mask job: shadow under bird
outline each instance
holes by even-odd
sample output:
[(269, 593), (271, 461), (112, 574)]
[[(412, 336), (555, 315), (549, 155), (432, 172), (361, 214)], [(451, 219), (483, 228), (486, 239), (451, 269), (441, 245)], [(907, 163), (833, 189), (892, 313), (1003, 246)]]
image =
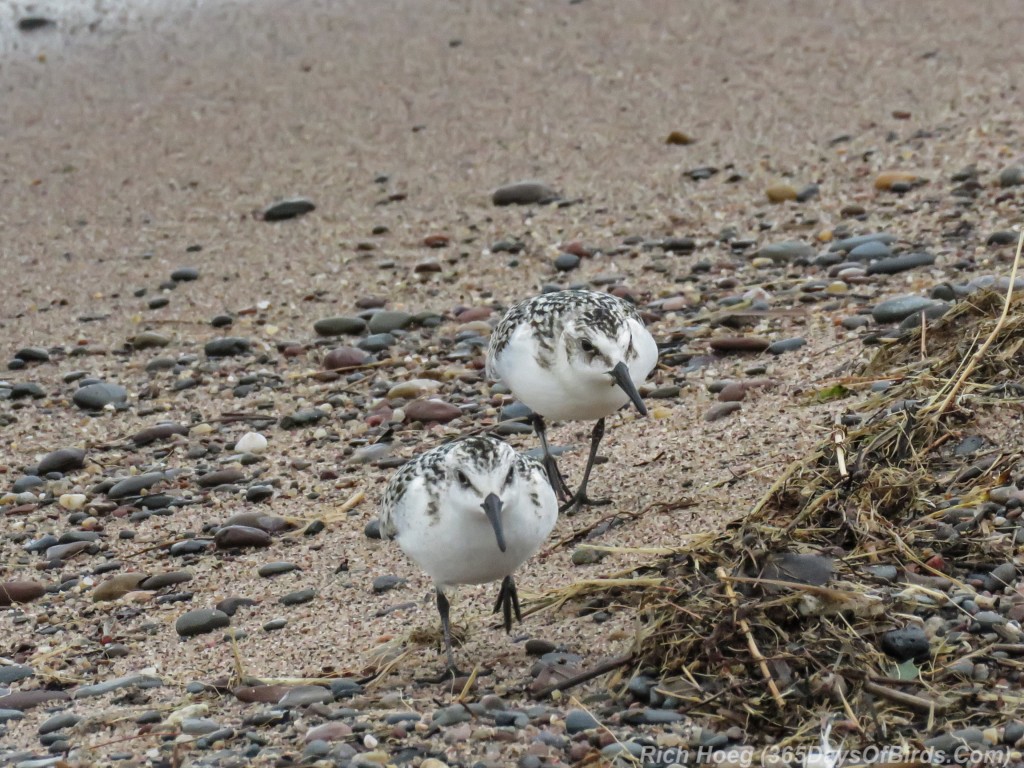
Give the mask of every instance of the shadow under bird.
[[(541, 441), (544, 464), (555, 492), (564, 503), (562, 511), (578, 505), (609, 504), (609, 499), (593, 500), (587, 494), (587, 486), (605, 428), (605, 418), (630, 402), (643, 417), (648, 413), (638, 389), (658, 363), (658, 345), (631, 304), (609, 294), (585, 290), (566, 290), (539, 295), (516, 304), (507, 311), (491, 335), (487, 364), (487, 376), (505, 383), (514, 396), (533, 411), (532, 423)], [(592, 432), (589, 456), (580, 488), (572, 495), (546, 442), (546, 420), (597, 420)]]
[(554, 527), (558, 512), (557, 501), (542, 464), (492, 437), (481, 434), (440, 445), (403, 465), (390, 479), (383, 498), (380, 515), (381, 536), (396, 540), (406, 555), (433, 579), (447, 655), (447, 668), (434, 682), (462, 674), (456, 668), (452, 646), (447, 592), (457, 585), (502, 581), (494, 612), (502, 611), (506, 632), (511, 631), (513, 614), (522, 621), (513, 572), (536, 552)]

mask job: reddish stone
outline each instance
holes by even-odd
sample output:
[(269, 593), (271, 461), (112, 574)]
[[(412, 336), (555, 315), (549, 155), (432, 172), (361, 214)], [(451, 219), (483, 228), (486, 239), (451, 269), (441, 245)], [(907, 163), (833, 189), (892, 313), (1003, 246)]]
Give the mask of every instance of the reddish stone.
[(433, 234), (424, 238), (424, 245), (431, 248), (442, 248), (448, 245), (450, 241), (449, 236), (444, 234)]
[(751, 336), (725, 336), (712, 339), (709, 344), (712, 350), (720, 352), (761, 352), (767, 349), (771, 342), (767, 339), (761, 337)]
[(440, 400), (428, 399), (418, 399), (408, 404), (405, 409), (406, 416), (410, 421), (433, 422), (447, 423), (461, 415), (461, 410), (455, 406)]
[(0, 606), (9, 606), (15, 603), (26, 603), (39, 598), (46, 592), (45, 587), (40, 583), (24, 580), (14, 580), (0, 583)]
[(486, 319), (493, 314), (493, 310), (488, 307), (474, 307), (463, 310), (456, 315), (456, 320), (463, 323)]
[(267, 703), (276, 704), (287, 691), (289, 687), (284, 685), (263, 685), (259, 686), (244, 686), (236, 688), (232, 691), (233, 695), (240, 701), (247, 703)]
[(588, 249), (579, 241), (574, 241), (562, 246), (561, 249), (563, 252), (572, 254), (580, 258), (588, 258), (592, 256), (592, 251)]
[(364, 351), (354, 347), (345, 346), (332, 349), (325, 357), (323, 361), (323, 365), (326, 370), (334, 370), (359, 366), (364, 364), (369, 360), (370, 356)]

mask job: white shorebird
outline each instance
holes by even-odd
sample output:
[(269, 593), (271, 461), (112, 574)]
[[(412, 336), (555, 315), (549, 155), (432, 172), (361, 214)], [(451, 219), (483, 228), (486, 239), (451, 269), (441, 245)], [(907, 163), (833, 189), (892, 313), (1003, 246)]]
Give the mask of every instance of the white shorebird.
[(511, 630), (513, 613), (522, 621), (513, 572), (537, 551), (554, 526), (558, 512), (557, 502), (543, 465), (496, 439), (483, 434), (443, 444), (409, 461), (390, 479), (381, 506), (380, 527), (383, 538), (395, 538), (405, 554), (433, 579), (449, 665), (438, 680), (459, 675), (453, 656), (446, 590), (458, 584), (478, 584), (502, 580), (494, 612), (503, 611), (506, 632)]
[[(552, 484), (567, 509), (580, 504), (607, 504), (610, 500), (591, 500), (587, 495), (587, 485), (605, 427), (605, 417), (631, 401), (641, 415), (648, 415), (637, 388), (653, 371), (658, 359), (657, 345), (632, 305), (612, 295), (584, 290), (566, 290), (541, 295), (516, 304), (507, 311), (491, 335), (487, 363), (487, 376), (504, 381), (514, 396), (534, 412), (533, 425), (541, 441), (545, 466)], [(572, 496), (547, 445), (545, 420), (597, 420), (592, 432), (590, 451), (582, 482), (577, 492)]]

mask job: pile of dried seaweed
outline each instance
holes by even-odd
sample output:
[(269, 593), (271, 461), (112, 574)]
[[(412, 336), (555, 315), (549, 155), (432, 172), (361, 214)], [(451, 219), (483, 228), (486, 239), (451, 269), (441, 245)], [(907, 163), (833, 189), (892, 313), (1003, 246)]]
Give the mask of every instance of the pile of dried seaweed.
[[(940, 319), (881, 348), (859, 377), (836, 384), (850, 389), (883, 379), (893, 383), (838, 421), (828, 439), (787, 469), (753, 509), (719, 534), (696, 540), (634, 573), (640, 586), (630, 591), (628, 577), (604, 586), (605, 595), (620, 602), (637, 596), (642, 628), (630, 667), (658, 671), (661, 694), (674, 698), (679, 710), (713, 725), (737, 725), (766, 738), (817, 731), (825, 715), (841, 718), (847, 732), (873, 744), (906, 726), (921, 734), (969, 724), (998, 725), (1010, 719), (1024, 701), (1024, 635), (1017, 620), (1024, 614), (1014, 556), (1024, 539), (1020, 522), (1024, 461), (1019, 442), (970, 453), (958, 449), (978, 418), (1010, 409), (1019, 417), (1024, 388), (1024, 298), (987, 293), (970, 295)], [(601, 594), (602, 587), (593, 582), (574, 596)]]

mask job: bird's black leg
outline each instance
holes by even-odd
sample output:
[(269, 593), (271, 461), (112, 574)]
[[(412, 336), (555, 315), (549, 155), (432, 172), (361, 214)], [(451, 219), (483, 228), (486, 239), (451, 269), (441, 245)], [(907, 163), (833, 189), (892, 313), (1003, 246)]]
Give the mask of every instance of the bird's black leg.
[(449, 615), (450, 611), (450, 605), (448, 599), (440, 588), (436, 588), (437, 607), (440, 615), (448, 664), (439, 676), (432, 678), (424, 678), (421, 682), (437, 683), (463, 676), (456, 666), (452, 646)]
[(512, 618), (513, 610), (517, 620), (521, 623), (522, 619), (519, 602), (517, 589), (512, 576), (508, 575), (502, 581), (497, 600), (492, 612), (496, 613), (500, 610), (503, 612), (504, 624), (507, 634), (511, 631), (512, 625)]
[(604, 435), (605, 419), (601, 418), (597, 422), (592, 430), (590, 451), (581, 486), (572, 498), (560, 508), (559, 512), (565, 512), (577, 506), (603, 506), (610, 503), (612, 499), (590, 499), (587, 494), (587, 487), (591, 472), (597, 456), (599, 445)]
[(564, 501), (570, 498), (572, 494), (558, 468), (556, 460), (550, 451), (546, 436), (546, 427), (542, 417), (538, 414), (533, 414), (532, 423), (535, 431), (540, 439), (543, 453), (543, 463), (552, 487), (560, 501)]

